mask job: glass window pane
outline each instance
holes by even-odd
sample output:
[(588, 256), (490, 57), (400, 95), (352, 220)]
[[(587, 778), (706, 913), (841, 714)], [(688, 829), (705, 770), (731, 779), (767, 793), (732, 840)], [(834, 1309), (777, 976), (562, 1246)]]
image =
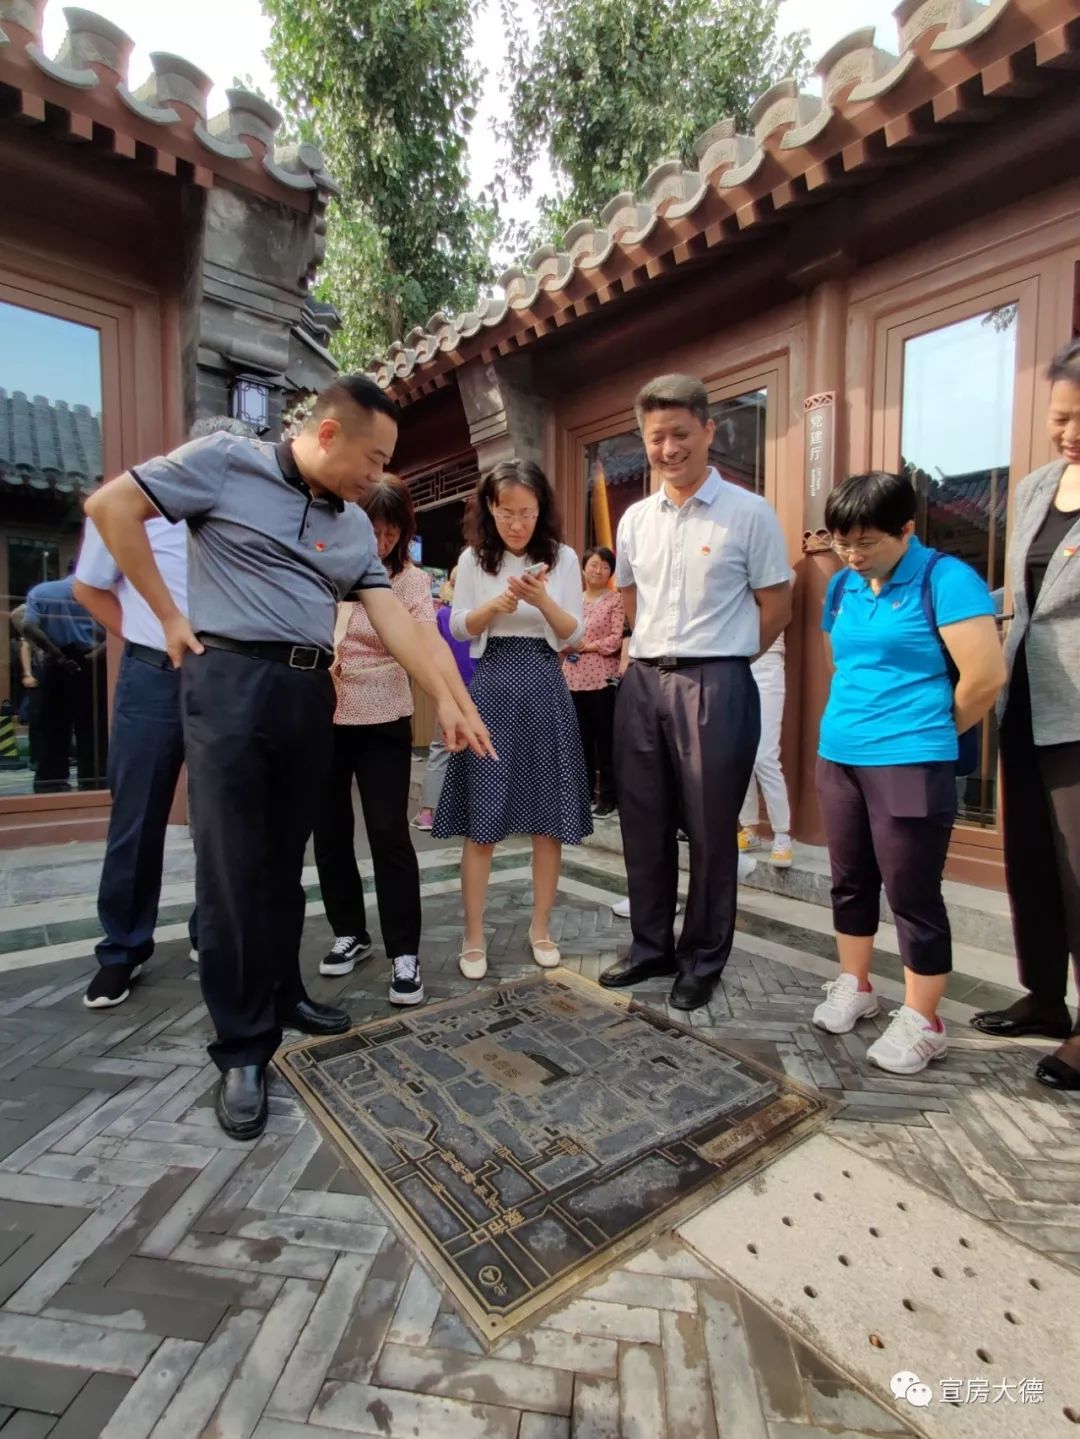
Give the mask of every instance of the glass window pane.
[[(1016, 364), (1017, 306), (1012, 303), (911, 339), (905, 344), (901, 437), (902, 464), (918, 491), (918, 534), (926, 544), (969, 562), (988, 583), (1000, 611), (1003, 607), (1004, 567)], [(997, 738), (992, 719), (985, 725), (981, 773), (960, 783), (960, 818), (965, 823), (992, 826), (996, 821)]]
[(710, 461), (726, 479), (758, 494), (765, 494), (765, 430), (768, 399), (768, 391), (764, 388), (711, 404), (710, 413), (716, 425), (716, 434), (710, 450)]
[[(97, 329), (0, 301), (0, 574), (3, 578), (0, 612), (7, 643), (0, 647), (0, 795), (104, 789), (107, 737), (104, 634), (70, 595), (67, 573), (76, 553), (82, 524), (82, 501), (102, 479), (100, 335)], [(22, 633), (28, 599), (32, 627), (29, 636)]]

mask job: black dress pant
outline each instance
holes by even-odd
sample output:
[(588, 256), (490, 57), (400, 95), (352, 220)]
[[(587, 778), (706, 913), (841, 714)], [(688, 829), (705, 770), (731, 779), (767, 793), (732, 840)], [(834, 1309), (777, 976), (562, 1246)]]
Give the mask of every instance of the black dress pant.
[(1015, 662), (1006, 710), (1000, 728), (1002, 807), (1005, 867), (1021, 984), (1044, 1006), (1051, 1009), (1065, 1003), (1070, 954), (1080, 985), (1080, 741), (1040, 747), (1034, 743), (1029, 682), (1024, 649)]
[[(699, 978), (717, 978), (727, 962), (733, 942), (737, 891), (739, 814), (752, 771), (760, 736), (759, 693), (747, 660), (732, 658), (675, 670), (661, 670), (640, 662), (632, 663), (618, 690), (615, 719), (615, 760), (620, 819), (631, 909), (631, 962), (674, 962), (682, 973)], [(676, 946), (673, 930), (677, 900), (679, 824), (689, 837), (690, 883), (682, 933)]]
[(42, 665), (39, 684), (40, 700), (37, 765), (34, 786), (35, 793), (55, 793), (70, 791), (70, 758), (74, 742), (79, 791), (92, 791), (106, 788), (108, 727), (107, 704), (107, 673), (104, 652), (91, 659), (86, 652), (70, 648), (64, 650), (64, 660), (48, 657)]
[(412, 752), (411, 723), (408, 717), (382, 724), (334, 726), (332, 766), (324, 806), (315, 828), (315, 857), (328, 920), (336, 937), (366, 935), (367, 919), (361, 879), (356, 861), (352, 785), (356, 779), (373, 862), (377, 903), (384, 947), (389, 958), (418, 954), (421, 925), (419, 866), (410, 835), (408, 815)]
[(608, 685), (596, 690), (571, 691), (579, 725), (587, 772), (590, 799), (597, 798), (601, 805), (615, 805), (616, 799), (613, 758), (613, 735), (616, 689)]
[(209, 1053), (220, 1069), (267, 1063), (282, 1040), (279, 1018), (305, 996), (298, 964), (305, 906), (302, 876), (305, 852), (325, 786), (331, 755), (334, 688), (328, 672), (294, 670), (280, 663), (209, 648), (202, 656), (187, 655), (181, 672), (184, 739), (191, 786), (202, 992), (218, 1035)]

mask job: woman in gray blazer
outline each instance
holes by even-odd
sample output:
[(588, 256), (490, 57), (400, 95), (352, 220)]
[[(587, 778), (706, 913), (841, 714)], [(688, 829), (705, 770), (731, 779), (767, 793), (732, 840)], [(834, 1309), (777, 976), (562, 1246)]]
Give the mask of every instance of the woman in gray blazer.
[(1080, 339), (1076, 339), (1056, 356), (1048, 372), (1051, 383), (1050, 435), (1061, 457), (1027, 477), (1018, 489), (1007, 564), (1015, 612), (1004, 651), (1010, 680), (999, 701), (1005, 863), (1021, 982), (1027, 994), (1007, 1009), (977, 1014), (971, 1023), (984, 1033), (1004, 1036), (1045, 1035), (1065, 1042), (1036, 1066), (1036, 1079), (1051, 1088), (1080, 1091), (1080, 1015), (1074, 1025), (1065, 1001), (1070, 953), (1080, 985)]

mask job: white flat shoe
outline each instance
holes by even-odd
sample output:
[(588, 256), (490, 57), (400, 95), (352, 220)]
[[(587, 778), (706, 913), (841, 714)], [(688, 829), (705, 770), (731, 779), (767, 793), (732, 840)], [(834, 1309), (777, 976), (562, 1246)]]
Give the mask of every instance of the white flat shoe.
[(479, 980), (485, 977), (487, 970), (487, 957), (485, 949), (472, 947), (464, 949), (459, 956), (459, 968), (464, 977), (471, 980)]
[(551, 939), (541, 940), (534, 940), (530, 929), (528, 937), (533, 959), (540, 966), (544, 968), (551, 968), (558, 967), (561, 963), (561, 953), (557, 945)]

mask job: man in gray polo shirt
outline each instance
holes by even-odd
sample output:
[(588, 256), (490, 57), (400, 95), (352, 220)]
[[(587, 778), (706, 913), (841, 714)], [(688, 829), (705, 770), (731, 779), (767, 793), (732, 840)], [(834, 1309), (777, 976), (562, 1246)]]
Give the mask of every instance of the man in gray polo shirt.
[[(219, 433), (142, 464), (98, 490), (85, 506), (120, 568), (162, 623), (167, 651), (182, 673), (184, 737), (193, 797), (201, 982), (218, 1037), (209, 1050), (221, 1072), (215, 1108), (223, 1129), (236, 1138), (255, 1139), (267, 1122), (265, 1071), (287, 1025), (312, 1033), (339, 1033), (351, 1023), (345, 1013), (308, 999), (297, 966), (305, 903), (301, 879), (305, 849), (326, 780), (334, 699), (330, 670), (337, 605), (347, 597), (359, 600), (387, 649), (434, 699), (448, 746), (492, 753), (483, 725), (456, 702), (446, 670), (431, 660), (419, 628), (392, 594), (368, 518), (355, 502), (386, 469), (397, 438), (396, 406), (376, 385), (362, 375), (340, 378), (321, 394), (301, 435), (278, 446)], [(146, 537), (145, 521), (157, 515), (189, 526), (189, 621), (177, 608), (161, 576)]]
[[(692, 1010), (708, 1003), (732, 948), (736, 901), (739, 815), (761, 735), (759, 699), (749, 662), (769, 648), (791, 617), (790, 569), (784, 538), (775, 513), (764, 499), (724, 480), (709, 460), (715, 428), (705, 387), (691, 376), (669, 375), (650, 382), (637, 397), (636, 411), (650, 467), (660, 489), (628, 510), (619, 523), (616, 578), (633, 631), (628, 672), (620, 685), (615, 724), (616, 779), (634, 939), (628, 956), (599, 976), (604, 987), (624, 987), (660, 974), (676, 976), (669, 1000), (674, 1008)], [(677, 829), (681, 820), (689, 837), (690, 882), (682, 934), (674, 941), (678, 867)]]

